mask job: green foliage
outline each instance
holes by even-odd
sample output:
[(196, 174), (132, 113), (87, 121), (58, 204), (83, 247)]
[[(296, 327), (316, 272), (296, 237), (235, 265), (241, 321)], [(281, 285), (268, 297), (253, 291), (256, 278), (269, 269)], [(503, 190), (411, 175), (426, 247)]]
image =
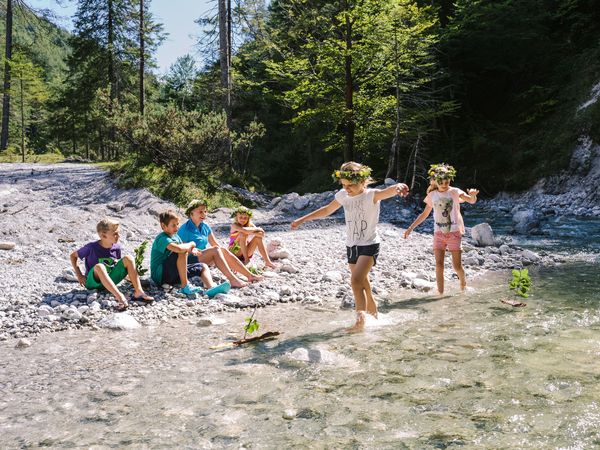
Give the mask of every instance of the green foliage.
[(256, 319), (254, 319), (254, 316), (256, 312), (256, 308), (255, 308), (251, 316), (245, 319), (246, 324), (244, 326), (244, 334), (243, 339), (245, 339), (247, 334), (251, 334), (259, 329), (260, 325)]
[(258, 268), (254, 266), (247, 266), (248, 270), (254, 275), (258, 275), (257, 276), (262, 274), (262, 271)]
[(148, 272), (148, 269), (143, 268), (144, 257), (145, 251), (148, 245), (148, 241), (144, 240), (139, 246), (134, 249), (135, 261), (135, 265), (137, 273), (140, 277), (144, 275)]
[(528, 269), (512, 269), (512, 279), (509, 283), (509, 289), (514, 291), (515, 295), (526, 298), (530, 295), (528, 293), (531, 287), (531, 279), (529, 274)]
[(230, 249), (230, 250), (232, 253), (237, 255), (238, 253), (241, 249), (238, 241), (236, 239)]

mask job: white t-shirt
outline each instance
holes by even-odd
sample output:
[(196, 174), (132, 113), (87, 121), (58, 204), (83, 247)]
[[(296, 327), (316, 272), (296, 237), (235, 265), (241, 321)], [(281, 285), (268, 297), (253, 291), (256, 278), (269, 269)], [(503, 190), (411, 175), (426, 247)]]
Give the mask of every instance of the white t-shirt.
[(465, 233), (463, 220), (460, 211), (460, 195), (467, 195), (461, 189), (450, 187), (448, 191), (442, 192), (435, 190), (428, 193), (424, 200), (425, 203), (433, 208), (434, 220), (434, 232), (440, 231), (444, 233), (459, 231), (462, 235)]
[(376, 190), (367, 188), (361, 194), (350, 197), (346, 191), (342, 189), (336, 193), (335, 198), (344, 208), (347, 234), (346, 243), (348, 247), (357, 245), (364, 246), (379, 243), (380, 238), (377, 232), (377, 225), (379, 220), (380, 206), (380, 202), (373, 201)]

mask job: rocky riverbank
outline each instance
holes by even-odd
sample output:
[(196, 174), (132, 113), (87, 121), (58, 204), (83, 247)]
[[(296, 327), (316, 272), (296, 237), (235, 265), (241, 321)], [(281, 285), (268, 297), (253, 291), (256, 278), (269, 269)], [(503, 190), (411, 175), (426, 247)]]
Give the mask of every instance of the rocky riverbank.
[[(114, 217), (121, 222), (121, 241), (128, 255), (144, 240), (152, 240), (160, 230), (157, 218), (158, 213), (174, 206), (143, 190), (123, 190), (116, 187), (106, 172), (94, 166), (71, 164), (41, 165), (0, 163), (0, 340), (26, 337), (46, 332), (87, 327), (129, 328), (199, 315), (205, 324), (210, 324), (210, 316), (216, 312), (293, 302), (334, 307), (353, 308), (348, 269), (345, 258), (343, 217), (341, 211), (330, 218), (309, 223), (299, 230), (290, 232), (289, 224), (293, 219), (333, 199), (333, 192), (300, 196), (294, 193), (275, 198), (262, 197), (254, 200), (265, 205), (256, 211), (256, 223), (267, 228), (267, 240), (280, 241), (278, 269), (265, 272), (265, 280), (215, 298), (199, 297), (194, 301), (177, 295), (173, 289), (154, 286), (146, 276), (146, 288), (157, 300), (153, 305), (132, 307), (125, 313), (115, 314), (115, 301), (104, 293), (81, 289), (70, 270), (69, 253), (96, 238), (95, 226), (101, 217)], [(372, 274), (373, 289), (378, 299), (392, 299), (400, 292), (411, 290), (420, 295), (433, 290), (435, 282), (430, 230), (425, 224), (407, 240), (402, 239), (403, 228), (418, 214), (414, 206), (406, 200), (395, 198), (382, 203), (381, 225), (382, 251)], [(564, 261), (565, 256), (534, 252), (513, 246), (507, 236), (494, 237), (485, 226), (481, 225), (466, 234), (463, 259), (469, 280), (490, 270), (502, 270), (534, 264), (556, 264)], [(218, 240), (225, 244), (228, 234), (230, 210), (218, 209), (209, 215), (207, 222), (212, 225)], [(451, 293), (459, 290), (448, 260), (446, 273)], [(252, 263), (260, 268), (262, 262), (256, 255)], [(121, 286), (128, 295), (132, 289), (125, 283)], [(213, 270), (214, 278), (219, 279), (219, 273)]]

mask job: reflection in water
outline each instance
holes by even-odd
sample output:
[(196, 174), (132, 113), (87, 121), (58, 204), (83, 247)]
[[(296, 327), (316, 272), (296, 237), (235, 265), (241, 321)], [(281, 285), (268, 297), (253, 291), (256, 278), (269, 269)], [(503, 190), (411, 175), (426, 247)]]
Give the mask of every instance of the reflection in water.
[(82, 331), (39, 336), (32, 347), (20, 350), (5, 342), (0, 348), (0, 448), (49, 447), (222, 448), (446, 448), (456, 446), (490, 448), (592, 448), (600, 445), (600, 394), (597, 388), (600, 375), (600, 322), (598, 266), (582, 264), (548, 269), (533, 274), (534, 287), (526, 308), (509, 308), (498, 301), (506, 295), (505, 279), (494, 280), (467, 297), (390, 299), (382, 308), (382, 320), (361, 335), (347, 335), (340, 330), (352, 322), (352, 313), (331, 308), (308, 309), (299, 305), (285, 305), (258, 311), (261, 330), (283, 330), (281, 339), (239, 349), (215, 351), (208, 348), (227, 339), (229, 332), (239, 338), (247, 312), (224, 316), (228, 324), (203, 329), (187, 322), (164, 324), (131, 332)]

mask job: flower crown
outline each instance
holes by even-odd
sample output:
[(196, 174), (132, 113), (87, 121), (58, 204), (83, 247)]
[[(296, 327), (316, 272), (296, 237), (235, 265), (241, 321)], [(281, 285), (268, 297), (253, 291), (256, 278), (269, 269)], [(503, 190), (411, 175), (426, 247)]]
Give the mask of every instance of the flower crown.
[(344, 179), (351, 181), (353, 183), (358, 183), (366, 180), (370, 178), (371, 174), (371, 168), (366, 166), (362, 166), (364, 167), (357, 171), (348, 170), (344, 171), (340, 170), (337, 170), (332, 173), (332, 177), (334, 181), (338, 181)]
[(208, 204), (207, 200), (203, 199), (195, 199), (191, 201), (190, 202), (185, 211), (185, 216), (190, 216), (191, 211), (201, 206), (204, 206), (208, 208)]
[(453, 180), (457, 173), (453, 166), (449, 165), (445, 163), (439, 164), (432, 164), (428, 172), (429, 177), (433, 180), (446, 180), (444, 179)]
[(231, 216), (232, 218), (236, 217), (237, 214), (244, 214), (248, 216), (250, 219), (253, 215), (253, 211), (248, 208), (244, 206), (239, 206), (232, 212)]

